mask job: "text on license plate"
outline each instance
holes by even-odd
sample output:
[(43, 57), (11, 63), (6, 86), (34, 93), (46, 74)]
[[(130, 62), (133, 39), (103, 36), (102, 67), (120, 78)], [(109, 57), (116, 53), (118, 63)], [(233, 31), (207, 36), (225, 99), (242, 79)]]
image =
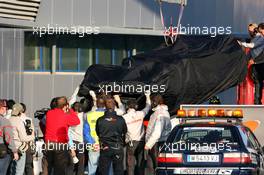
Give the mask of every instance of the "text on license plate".
[(219, 162), (219, 155), (187, 155), (187, 162)]

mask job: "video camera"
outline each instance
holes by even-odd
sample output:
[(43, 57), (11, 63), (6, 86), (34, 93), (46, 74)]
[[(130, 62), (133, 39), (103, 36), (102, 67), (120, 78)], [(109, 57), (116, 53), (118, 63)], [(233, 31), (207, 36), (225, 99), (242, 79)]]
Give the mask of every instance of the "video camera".
[(46, 114), (50, 109), (48, 108), (44, 108), (40, 110), (37, 110), (34, 114), (34, 118), (36, 118), (40, 120), (42, 120)]
[(27, 135), (32, 135), (33, 129), (32, 128), (32, 124), (31, 120), (27, 120), (29, 119), (25, 120), (25, 127)]

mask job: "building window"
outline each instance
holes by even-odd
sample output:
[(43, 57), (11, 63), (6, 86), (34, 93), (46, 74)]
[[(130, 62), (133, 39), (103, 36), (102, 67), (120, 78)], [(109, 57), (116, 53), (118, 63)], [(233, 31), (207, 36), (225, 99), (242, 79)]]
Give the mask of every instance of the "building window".
[(150, 36), (122, 35), (105, 34), (95, 35), (91, 35), (83, 37), (82, 38), (77, 35), (61, 35), (51, 36), (47, 35), (41, 37), (35, 36), (30, 32), (26, 32), (25, 37), (25, 63), (24, 67), (25, 71), (51, 71), (52, 55), (52, 46), (56, 44), (56, 72), (85, 72), (88, 67), (93, 64), (106, 64), (121, 65), (124, 58), (131, 57), (133, 54), (145, 52), (157, 47), (163, 42), (163, 38), (158, 36)]
[(41, 38), (35, 36), (30, 33), (26, 33), (25, 36), (24, 64), (24, 69), (27, 71), (50, 71), (51, 69), (51, 47), (52, 45), (51, 40), (45, 37), (41, 37)]

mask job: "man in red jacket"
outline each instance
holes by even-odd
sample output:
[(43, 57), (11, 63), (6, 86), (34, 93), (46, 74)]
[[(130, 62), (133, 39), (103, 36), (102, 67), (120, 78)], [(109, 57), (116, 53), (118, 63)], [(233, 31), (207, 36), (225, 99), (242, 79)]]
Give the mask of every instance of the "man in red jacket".
[(51, 110), (47, 112), (46, 119), (46, 129), (45, 133), (46, 153), (48, 165), (49, 174), (51, 174), (52, 168), (54, 172), (53, 174), (60, 175), (66, 175), (67, 173), (67, 169), (71, 164), (70, 159), (71, 161), (70, 156), (67, 144), (68, 142), (68, 127), (77, 125), (81, 122), (80, 121), (77, 115), (73, 110), (69, 109), (69, 106), (66, 97), (59, 97), (57, 100), (57, 108)]

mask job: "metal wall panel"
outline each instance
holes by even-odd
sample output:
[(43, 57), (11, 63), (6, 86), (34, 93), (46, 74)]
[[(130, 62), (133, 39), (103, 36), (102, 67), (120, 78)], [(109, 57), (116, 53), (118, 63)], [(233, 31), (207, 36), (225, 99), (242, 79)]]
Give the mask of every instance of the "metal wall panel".
[(53, 21), (52, 21), (54, 25), (59, 24), (57, 25), (66, 26), (70, 26), (72, 23), (72, 13), (73, 15), (72, 7), (73, 9), (72, 2), (74, 1), (70, 0), (54, 0), (53, 3), (54, 4), (53, 9)]
[(3, 54), (3, 32), (0, 32), (0, 98), (2, 98), (4, 93), (4, 86), (3, 88), (4, 84), (4, 72), (5, 66), (3, 62), (4, 61)]
[(79, 76), (81, 75), (77, 76), (73, 76), (73, 80), (72, 87), (73, 85), (73, 89), (74, 91), (76, 87), (81, 84), (82, 80), (83, 80), (84, 76)]
[[(74, 26), (78, 25), (85, 26), (90, 26), (91, 24), (91, 0), (78, 0), (73, 3), (73, 24)], [(76, 3), (77, 2), (79, 3)]]
[(157, 12), (156, 9), (157, 3), (156, 1), (142, 0), (140, 18), (141, 18), (140, 21), (140, 27), (143, 28), (150, 28), (150, 29), (154, 27), (154, 23), (155, 13)]
[(69, 95), (73, 92), (72, 77), (70, 76), (64, 76), (58, 75), (54, 75), (54, 80), (53, 85), (54, 95), (57, 96), (64, 96)]
[(234, 5), (234, 1), (226, 0), (217, 0), (216, 3), (216, 25), (220, 26), (220, 25), (225, 27), (229, 26), (233, 27), (233, 13)]
[(48, 24), (52, 24), (53, 22), (53, 11), (54, 13), (53, 6), (53, 1), (55, 0), (45, 0), (41, 2), (40, 5), (38, 13), (36, 20), (36, 25), (39, 26), (46, 26)]
[(15, 65), (15, 69), (19, 69), (20, 70), (19, 74), (17, 71), (16, 76), (16, 81), (15, 79), (16, 84), (15, 95), (20, 102), (22, 100), (23, 90), (23, 77), (21, 72), (24, 70), (24, 31), (20, 30), (18, 31), (16, 31), (15, 34), (16, 35), (14, 40), (15, 44), (15, 46), (14, 53), (15, 51), (14, 57), (16, 60), (14, 64)]
[(70, 74), (63, 75), (59, 75), (32, 73), (25, 73), (23, 76), (24, 79), (23, 84), (24, 89), (23, 94), (23, 100), (22, 100), (28, 107), (28, 114), (33, 115), (36, 110), (41, 109), (45, 107), (49, 107), (51, 99), (55, 97), (62, 96), (70, 97), (73, 93), (75, 89), (81, 82), (83, 78), (83, 75), (68, 75)]
[(136, 0), (124, 0), (125, 2), (125, 27), (132, 28), (139, 28), (140, 24), (140, 9), (141, 3), (140, 3)]
[(125, 0), (114, 0), (113, 2), (112, 0), (110, 4), (109, 2), (109, 26), (116, 27), (124, 27), (125, 10), (124, 8), (125, 4)]
[(4, 53), (3, 58), (6, 59), (6, 69), (7, 73), (6, 80), (5, 78), (6, 83), (4, 88), (6, 88), (6, 93), (7, 97), (14, 99), (14, 90), (13, 92), (14, 86), (14, 81), (13, 83), (14, 77), (14, 66), (13, 68), (14, 60), (14, 51), (13, 53), (14, 45), (14, 41), (13, 37), (14, 35), (14, 31), (5, 31), (3, 37), (4, 49)]
[[(31, 107), (30, 107), (32, 111), (31, 112), (32, 115), (36, 109), (41, 109), (44, 107), (49, 107), (50, 101), (51, 101), (53, 88), (51, 79), (53, 78), (49, 75), (43, 75), (41, 76), (33, 76), (33, 86), (28, 88), (32, 88), (31, 91), (33, 91), (32, 94), (33, 95), (32, 98), (33, 102)], [(23, 97), (26, 98), (28, 97)]]
[[(120, 34), (123, 28), (149, 29), (160, 30), (161, 28), (159, 9), (158, 3), (153, 0), (117, 0), (113, 1), (109, 0), (46, 0), (41, 3), (36, 25), (51, 24), (59, 24), (68, 26), (72, 24), (89, 25), (98, 26), (104, 28), (109, 28), (110, 32), (112, 27), (120, 27)], [(233, 33), (246, 33), (246, 27), (249, 22), (256, 22), (258, 23), (262, 21), (264, 16), (263, 12), (264, 4), (264, 0), (256, 0), (252, 1), (244, 0), (189, 0), (184, 12), (183, 19), (183, 25), (198, 26), (206, 26), (210, 27), (216, 25), (225, 27), (228, 26), (233, 26)], [(171, 22), (171, 17), (173, 17), (173, 25), (176, 25), (179, 13), (179, 5), (164, 3), (164, 16), (166, 25), (169, 26)], [(50, 19), (52, 15), (54, 19)]]
[(161, 21), (159, 9), (158, 5), (154, 5), (156, 6), (152, 9), (154, 13), (154, 29), (157, 30), (163, 30), (163, 27)]
[(0, 98), (4, 98), (9, 99), (11, 98), (16, 100), (19, 101), (21, 100), (22, 80), (21, 74), (23, 66), (23, 55), (22, 48), (24, 48), (24, 44), (23, 43), (24, 39), (24, 35), (23, 31), (12, 29), (0, 29), (0, 42), (1, 40), (0, 50), (1, 54), (0, 55), (0, 75), (1, 73), (0, 80), (0, 87), (1, 89), (0, 94)]
[(93, 1), (92, 2), (92, 8), (91, 25), (94, 26), (107, 26), (108, 22), (108, 20), (109, 0), (95, 0)]
[[(110, 30), (107, 33), (111, 32), (111, 27), (116, 27), (120, 28), (119, 32), (122, 33), (122, 29), (129, 28), (135, 28), (143, 32), (144, 29), (149, 29), (160, 30), (161, 26), (158, 3), (153, 0), (82, 0), (43, 0), (41, 2), (39, 11), (35, 23), (21, 23), (21, 21), (11, 20), (0, 18), (1, 23), (9, 25), (28, 26), (32, 25), (41, 27), (48, 24), (65, 26), (78, 25), (88, 26), (93, 25)], [(184, 25), (190, 24), (192, 26), (202, 26), (206, 25), (210, 26), (217, 25), (233, 26), (234, 33), (247, 33), (246, 27), (248, 23), (253, 22), (259, 23), (263, 21), (264, 13), (263, 15), (264, 1), (262, 0), (256, 0), (252, 1), (246, 0), (189, 0), (184, 12), (183, 21)], [(175, 25), (177, 21), (179, 9), (177, 5), (164, 3), (164, 15), (167, 25), (170, 25), (171, 17), (173, 17), (173, 24)], [(128, 30), (131, 34), (134, 31)], [(123, 33), (127, 33), (124, 29)]]
[(250, 23), (260, 23), (264, 21), (264, 10), (263, 12), (264, 6), (264, 1), (262, 0), (256, 0), (252, 1), (244, 0), (234, 0), (235, 3), (234, 8), (234, 28), (235, 32), (240, 33), (247, 33), (247, 25)]
[(195, 26), (193, 27), (200, 26), (198, 27), (207, 26), (211, 26), (215, 24), (216, 20), (215, 14), (216, 4), (215, 4), (217, 0), (203, 0), (202, 2), (198, 0), (189, 0), (184, 12), (183, 18), (183, 22), (184, 26)]
[[(41, 100), (43, 99), (38, 99), (35, 97), (33, 91), (34, 93), (34, 85), (33, 76), (31, 75), (23, 75), (23, 97), (22, 101), (27, 107), (27, 113), (30, 114), (31, 117), (34, 113), (33, 110), (34, 112), (33, 105), (34, 107), (34, 102), (39, 101), (37, 100)], [(38, 89), (38, 91), (44, 91), (44, 87), (43, 89)], [(37, 99), (34, 99), (35, 98)]]

